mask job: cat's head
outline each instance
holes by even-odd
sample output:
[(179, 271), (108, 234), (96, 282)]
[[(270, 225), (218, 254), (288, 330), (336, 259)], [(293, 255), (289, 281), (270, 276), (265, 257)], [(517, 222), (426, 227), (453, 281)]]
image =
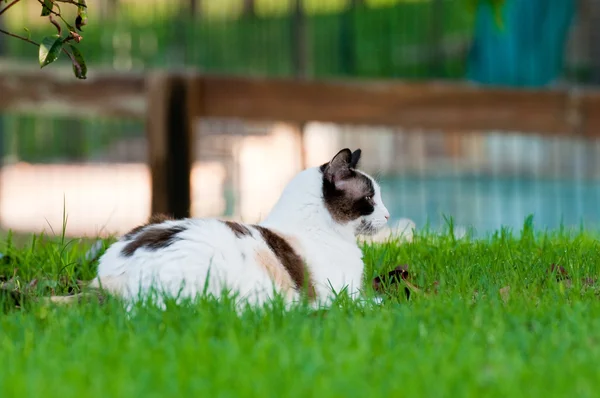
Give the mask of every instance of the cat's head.
[(379, 184), (370, 176), (356, 169), (361, 155), (360, 148), (353, 152), (346, 148), (336, 154), (331, 161), (319, 167), (322, 174), (322, 190), (324, 203), (334, 221), (343, 225), (350, 225), (353, 229), (355, 234), (370, 235), (375, 234), (385, 226), (390, 215), (382, 200)]

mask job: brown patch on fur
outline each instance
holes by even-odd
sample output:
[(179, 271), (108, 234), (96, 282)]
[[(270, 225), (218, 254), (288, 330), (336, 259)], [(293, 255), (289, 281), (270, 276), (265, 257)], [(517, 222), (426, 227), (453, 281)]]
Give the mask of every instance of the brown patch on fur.
[(162, 223), (171, 220), (175, 220), (171, 217), (160, 213), (156, 213), (149, 218), (148, 222), (142, 225), (137, 226), (130, 231), (124, 235), (122, 239), (127, 240), (131, 239), (139, 232), (148, 226)]
[(299, 243), (298, 239), (292, 236), (283, 236), (282, 234), (282, 236), (297, 254), (302, 252), (300, 243)]
[(290, 275), (271, 251), (264, 249), (256, 251), (255, 256), (255, 260), (264, 267), (267, 272), (276, 285), (280, 287), (285, 293), (287, 293), (295, 289), (295, 284)]
[(122, 237), (123, 240), (127, 240), (131, 239), (139, 232), (147, 226), (147, 224), (143, 224), (136, 227), (131, 230)]
[(266, 244), (271, 250), (281, 264), (286, 270), (294, 284), (297, 291), (302, 291), (307, 288), (307, 295), (310, 300), (316, 299), (316, 291), (308, 271), (305, 266), (303, 259), (297, 254), (289, 243), (282, 237), (269, 229), (257, 225), (253, 226), (259, 231)]
[(247, 236), (251, 235), (251, 233), (249, 229), (245, 226), (239, 223), (235, 222), (228, 221), (224, 221), (224, 225), (225, 223), (231, 230), (235, 235), (238, 238), (242, 238), (243, 236)]
[(122, 254), (126, 256), (130, 256), (134, 254), (137, 249), (143, 247), (154, 250), (167, 247), (173, 243), (177, 238), (177, 234), (185, 230), (185, 227), (181, 226), (175, 226), (167, 228), (158, 228), (156, 227), (143, 230), (136, 235), (135, 239), (128, 243), (122, 250)]

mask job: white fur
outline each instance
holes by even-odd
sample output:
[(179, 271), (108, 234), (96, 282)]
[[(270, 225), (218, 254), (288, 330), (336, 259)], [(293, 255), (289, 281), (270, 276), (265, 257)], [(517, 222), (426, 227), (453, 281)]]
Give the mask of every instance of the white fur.
[[(219, 296), (224, 288), (230, 289), (251, 304), (260, 304), (273, 297), (273, 290), (283, 293), (288, 303), (300, 297), (295, 291), (287, 294), (275, 285), (262, 265), (254, 261), (257, 251), (269, 249), (256, 229), (249, 227), (253, 235), (239, 238), (221, 221), (214, 219), (188, 219), (176, 221), (168, 221), (155, 227), (165, 228), (183, 223), (187, 228), (177, 236), (182, 238), (164, 249), (150, 250), (143, 247), (127, 258), (120, 253), (129, 241), (119, 240), (113, 244), (100, 259), (97, 278), (93, 281), (92, 286), (100, 285), (117, 296), (133, 300), (145, 297), (154, 289), (175, 297), (193, 297), (202, 293), (208, 276), (207, 292)], [(288, 238), (297, 252), (302, 256), (311, 275), (317, 293), (318, 303), (327, 304), (333, 297), (333, 291), (340, 292), (346, 288), (350, 296), (356, 298), (362, 286), (364, 267), (361, 250), (357, 244), (356, 233), (361, 219), (342, 225), (333, 220), (323, 203), (322, 190), (322, 174), (318, 168), (310, 168), (301, 172), (287, 185), (278, 201), (266, 219), (260, 224)], [(389, 214), (382, 201), (379, 185), (373, 180), (374, 190), (375, 211), (365, 218), (377, 231), (385, 226)], [(158, 296), (157, 303), (163, 303)]]
[(416, 228), (416, 224), (411, 220), (406, 218), (402, 218), (397, 221), (393, 227), (384, 227), (376, 234), (370, 236), (366, 236), (361, 239), (363, 242), (372, 243), (384, 243), (392, 241), (396, 243), (405, 242), (412, 242)]

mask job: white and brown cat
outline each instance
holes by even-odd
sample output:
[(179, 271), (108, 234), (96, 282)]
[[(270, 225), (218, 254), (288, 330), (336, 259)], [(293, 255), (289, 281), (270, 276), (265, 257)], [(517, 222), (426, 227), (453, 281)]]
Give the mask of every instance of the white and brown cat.
[(327, 304), (334, 294), (345, 289), (351, 297), (357, 297), (362, 286), (364, 269), (362, 252), (357, 243), (357, 234), (371, 235), (379, 232), (386, 224), (390, 214), (382, 201), (379, 185), (373, 178), (357, 169), (361, 153), (360, 148), (354, 152), (344, 148), (327, 163), (302, 171), (289, 182), (275, 206), (265, 220), (257, 225), (244, 224), (214, 219), (190, 219), (173, 220), (160, 217), (153, 217), (148, 224), (135, 228), (110, 246), (99, 260), (98, 273), (90, 287), (101, 287), (114, 295), (130, 300), (141, 299), (152, 291), (178, 298), (191, 298), (206, 291), (217, 296), (225, 289), (235, 292), (240, 298), (251, 304), (262, 304), (277, 292), (289, 303), (299, 300), (303, 294), (315, 304)]

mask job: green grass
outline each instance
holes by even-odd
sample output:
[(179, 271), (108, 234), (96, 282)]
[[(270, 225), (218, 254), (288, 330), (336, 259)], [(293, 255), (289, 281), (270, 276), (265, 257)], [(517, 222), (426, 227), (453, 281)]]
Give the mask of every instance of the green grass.
[[(364, 246), (367, 280), (400, 264), (409, 264), (413, 284), (422, 288), (407, 298), (390, 290), (383, 305), (359, 305), (341, 301), (339, 306), (319, 313), (300, 308), (285, 313), (278, 304), (258, 310), (249, 310), (238, 316), (229, 301), (203, 299), (161, 312), (153, 307), (140, 308), (129, 317), (116, 300), (109, 299), (103, 304), (88, 302), (67, 307), (35, 303), (26, 304), (21, 309), (7, 308), (0, 318), (0, 389), (4, 396), (43, 397), (169, 396), (244, 397), (318, 396), (323, 397), (411, 396), (424, 397), (492, 396), (496, 397), (595, 396), (600, 380), (597, 360), (600, 356), (600, 316), (599, 285), (586, 279), (599, 276), (600, 244), (595, 233), (583, 231), (535, 232), (529, 218), (521, 231), (502, 230), (484, 239), (454, 239), (451, 232), (439, 235), (421, 231), (411, 243)], [(59, 238), (37, 239), (17, 247), (9, 243), (1, 251), (9, 255), (0, 268), (5, 279), (14, 276), (23, 287), (32, 279), (51, 282), (57, 294), (77, 290), (76, 280), (92, 278), (95, 264), (81, 260), (89, 242)], [(549, 270), (552, 263), (564, 267), (569, 279), (560, 281)], [(49, 294), (49, 286), (39, 288), (36, 294)], [(509, 285), (510, 293), (504, 297), (498, 292)]]

